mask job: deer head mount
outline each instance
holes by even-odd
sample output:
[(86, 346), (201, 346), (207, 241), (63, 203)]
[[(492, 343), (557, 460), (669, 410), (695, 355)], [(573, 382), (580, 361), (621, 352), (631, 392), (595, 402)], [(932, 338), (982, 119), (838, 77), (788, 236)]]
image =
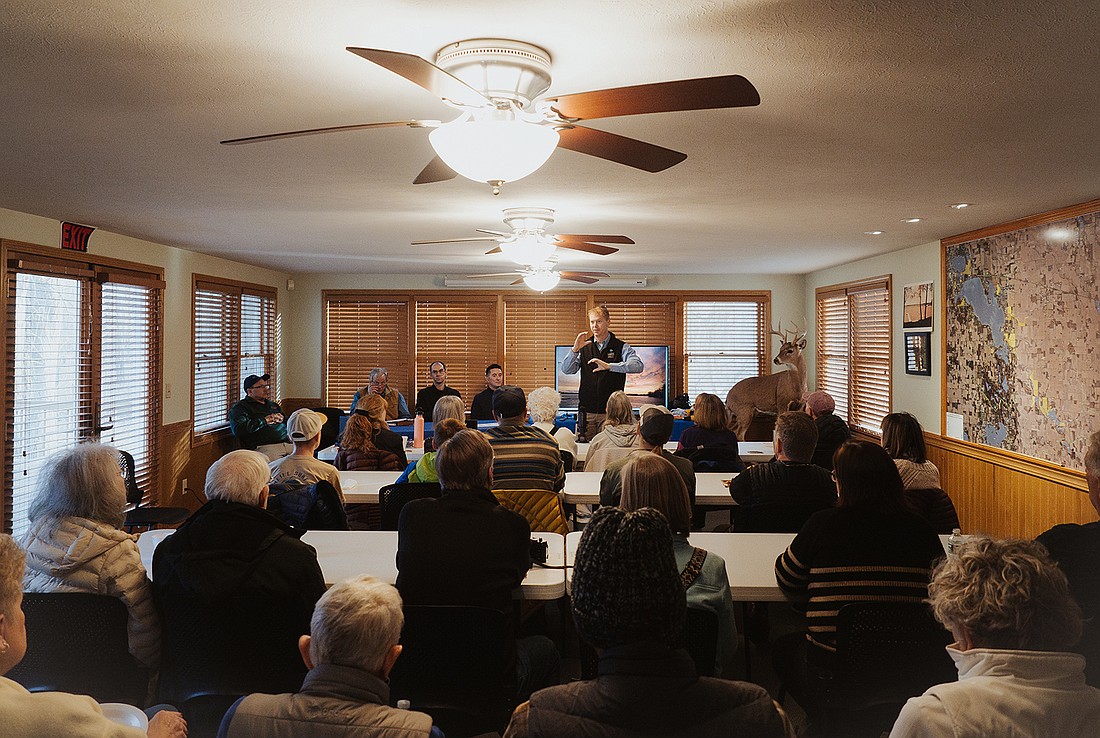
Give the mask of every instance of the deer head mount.
[(746, 378), (734, 385), (727, 394), (726, 406), (734, 416), (734, 429), (739, 439), (744, 439), (754, 414), (754, 408), (762, 412), (779, 414), (785, 411), (790, 402), (800, 400), (806, 390), (807, 375), (803, 352), (806, 346), (806, 331), (792, 325), (791, 330), (782, 330), (781, 324), (778, 329), (771, 330), (771, 334), (779, 337), (783, 341), (773, 360), (774, 365), (787, 365), (787, 370), (768, 375)]

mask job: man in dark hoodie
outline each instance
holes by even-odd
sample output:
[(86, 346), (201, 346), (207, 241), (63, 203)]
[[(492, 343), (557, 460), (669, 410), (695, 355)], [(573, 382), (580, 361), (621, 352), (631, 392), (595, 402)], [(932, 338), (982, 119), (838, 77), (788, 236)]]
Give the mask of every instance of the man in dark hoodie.
[(217, 693), (297, 692), (306, 671), (298, 652), (298, 637), (308, 631), (315, 603), (326, 589), (314, 549), (300, 541), (301, 534), (264, 510), (267, 501), (269, 470), (267, 460), (261, 453), (243, 450), (228, 453), (209, 468), (203, 490), (209, 501), (158, 546), (153, 557), (153, 591), (163, 623), (160, 693), (163, 700), (185, 700), (197, 683), (217, 687)]
[(833, 454), (844, 442), (851, 438), (851, 432), (844, 419), (834, 414), (835, 402), (831, 395), (819, 390), (805, 396), (804, 400), (806, 412), (813, 419), (818, 431), (817, 444), (810, 462), (829, 471), (833, 470)]

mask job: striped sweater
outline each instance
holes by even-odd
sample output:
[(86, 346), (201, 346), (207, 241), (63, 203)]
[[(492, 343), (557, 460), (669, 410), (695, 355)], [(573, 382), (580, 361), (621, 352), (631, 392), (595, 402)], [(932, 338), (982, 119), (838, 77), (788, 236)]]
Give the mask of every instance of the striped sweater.
[(835, 651), (837, 613), (845, 603), (863, 601), (919, 602), (926, 598), (931, 566), (945, 554), (941, 542), (927, 522), (909, 513), (887, 514), (868, 509), (835, 508), (821, 511), (812, 516), (775, 564), (777, 582), (789, 599), (805, 603), (808, 627), (807, 637), (811, 644), (829, 652)]
[(524, 490), (533, 489), (557, 492), (564, 487), (564, 470), (558, 444), (547, 432), (533, 426), (509, 424), (503, 424), (498, 427), (486, 429), (484, 432), (494, 452), (493, 475), (492, 486), (494, 490)]

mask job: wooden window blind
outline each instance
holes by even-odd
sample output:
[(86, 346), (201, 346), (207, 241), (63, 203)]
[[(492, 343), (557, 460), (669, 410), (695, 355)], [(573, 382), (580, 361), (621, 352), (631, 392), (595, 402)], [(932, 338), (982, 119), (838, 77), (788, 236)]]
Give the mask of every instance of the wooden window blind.
[(135, 458), (138, 483), (149, 499), (155, 499), (159, 488), (159, 434), (161, 422), (161, 301), (163, 282), (158, 272), (114, 260), (97, 261), (84, 255), (73, 259), (31, 246), (5, 246), (6, 328), (4, 351), (6, 357), (3, 528), (21, 536), (28, 527), (27, 511), (33, 499), (42, 465), (51, 455), (92, 437), (130, 452)]
[[(461, 393), (464, 401), (468, 407), (474, 395), (484, 389), (484, 371), (487, 364), (499, 362), (498, 347), (498, 311), (496, 297), (457, 297), (435, 301), (417, 301), (415, 308), (415, 376), (423, 384), (427, 384), (429, 367), (432, 362), (441, 361), (447, 365), (447, 384)], [(415, 392), (409, 407), (415, 400)]]
[(368, 383), (370, 370), (375, 367), (387, 368), (389, 385), (400, 390), (411, 410), (417, 387), (410, 381), (409, 354), (412, 343), (409, 339), (409, 301), (405, 299), (370, 298), (355, 296), (332, 296), (325, 299), (324, 400), (326, 406), (348, 408), (354, 394)]
[(557, 298), (519, 299), (506, 297), (504, 303), (505, 326), (504, 333), (506, 383), (521, 386), (528, 392), (542, 386), (554, 387), (556, 374), (554, 346), (573, 344), (579, 331), (587, 330), (587, 301), (583, 298)]
[(767, 341), (768, 337), (768, 301), (764, 295), (737, 301), (685, 301), (683, 309), (684, 361), (686, 391), (691, 402), (700, 393), (712, 393), (724, 400), (730, 388), (742, 379), (768, 373)]
[(836, 413), (844, 417), (852, 428), (875, 434), (881, 433), (881, 420), (891, 409), (891, 322), (890, 279), (886, 277), (853, 284), (818, 289), (816, 296), (816, 387), (832, 395), (836, 403)]
[[(193, 442), (202, 442), (228, 430), (227, 414), (230, 407), (243, 397), (243, 378), (251, 374), (273, 373), (277, 351), (277, 328), (276, 291), (262, 286), (221, 281), (196, 275), (193, 296), (194, 343), (193, 390), (192, 396)], [(277, 397), (277, 391), (273, 390), (271, 397)], [(275, 386), (277, 377), (270, 382)]]

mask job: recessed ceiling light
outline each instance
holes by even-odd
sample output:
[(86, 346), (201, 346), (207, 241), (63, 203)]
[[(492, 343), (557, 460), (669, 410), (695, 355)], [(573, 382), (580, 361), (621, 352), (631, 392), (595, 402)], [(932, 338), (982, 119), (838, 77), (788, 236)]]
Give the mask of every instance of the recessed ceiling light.
[(911, 217), (907, 218), (903, 218), (902, 222), (907, 223), (917, 223), (922, 221), (923, 219), (919, 217)]
[(952, 204), (948, 206), (953, 209), (959, 210), (964, 209), (970, 206), (972, 204), (964, 202)]
[(884, 232), (880, 230), (872, 230), (870, 231), (865, 231), (864, 234), (867, 235), (874, 235), (872, 236), (882, 235)]

